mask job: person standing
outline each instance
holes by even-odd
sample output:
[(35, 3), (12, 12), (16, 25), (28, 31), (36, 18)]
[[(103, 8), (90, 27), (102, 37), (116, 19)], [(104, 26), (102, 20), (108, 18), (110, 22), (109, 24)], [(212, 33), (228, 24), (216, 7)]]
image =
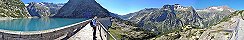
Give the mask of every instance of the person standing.
[(90, 24), (93, 29), (93, 40), (96, 40), (97, 36), (96, 38), (96, 27), (97, 25), (96, 24), (97, 20), (96, 22), (97, 16), (95, 16), (90, 23)]

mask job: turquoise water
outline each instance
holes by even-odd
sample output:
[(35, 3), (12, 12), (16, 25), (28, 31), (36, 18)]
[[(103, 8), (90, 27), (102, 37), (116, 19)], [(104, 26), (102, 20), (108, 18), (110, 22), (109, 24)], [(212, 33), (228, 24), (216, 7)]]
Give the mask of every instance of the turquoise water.
[(36, 31), (45, 30), (57, 28), (66, 26), (72, 24), (84, 21), (84, 20), (88, 20), (84, 18), (24, 18), (26, 19), (21, 19), (7, 20), (0, 20), (0, 29), (4, 30), (19, 31)]

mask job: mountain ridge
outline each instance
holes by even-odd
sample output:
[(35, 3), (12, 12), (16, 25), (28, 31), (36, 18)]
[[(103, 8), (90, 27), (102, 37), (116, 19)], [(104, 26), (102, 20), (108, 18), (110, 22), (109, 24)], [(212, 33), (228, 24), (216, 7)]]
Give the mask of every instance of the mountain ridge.
[(65, 4), (57, 4), (45, 2), (41, 2), (39, 3), (35, 2), (31, 2), (27, 4), (29, 5), (26, 7), (31, 16), (36, 17), (50, 17), (56, 14), (57, 14), (58, 10)]
[[(190, 6), (189, 7), (185, 7), (178, 4), (176, 6), (176, 4), (174, 5), (165, 5), (160, 9), (149, 10), (145, 9), (142, 10), (134, 13), (131, 13), (132, 15), (133, 16), (129, 15), (130, 17), (124, 18), (129, 20), (128, 21), (134, 22), (139, 24), (143, 28), (150, 30), (159, 30), (166, 31), (161, 29), (165, 29), (170, 30), (173, 28), (174, 29), (181, 28), (181, 27), (189, 25), (196, 28), (203, 28), (208, 27), (215, 24), (220, 23), (223, 18), (231, 14), (233, 10), (232, 9), (227, 7), (228, 6), (221, 7), (223, 6), (219, 6), (216, 8), (223, 9), (223, 11), (220, 11), (216, 9), (217, 10), (212, 10), (212, 9), (210, 10), (215, 12), (206, 12), (208, 13), (202, 12), (198, 12), (201, 10), (197, 10)], [(215, 16), (209, 17), (209, 15), (217, 15), (219, 16)], [(208, 10), (209, 10), (209, 8), (205, 8)], [(125, 16), (129, 16), (127, 15), (122, 15)]]
[(69, 18), (92, 18), (93, 16), (104, 17), (109, 17), (110, 16), (109, 12), (110, 13), (107, 9), (104, 8), (98, 3), (94, 0), (69, 0), (58, 12), (58, 14), (54, 15), (54, 17)]

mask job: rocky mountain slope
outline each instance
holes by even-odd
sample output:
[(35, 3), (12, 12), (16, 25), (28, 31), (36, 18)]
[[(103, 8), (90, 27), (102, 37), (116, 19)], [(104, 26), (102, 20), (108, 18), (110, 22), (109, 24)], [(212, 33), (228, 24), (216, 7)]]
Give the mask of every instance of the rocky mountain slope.
[(19, 0), (0, 0), (0, 17), (4, 17), (17, 18), (26, 18), (31, 17), (25, 7), (24, 3)]
[(135, 22), (141, 25), (141, 27), (146, 29), (149, 30), (157, 30), (161, 32), (164, 31), (164, 32), (172, 29), (177, 29), (185, 25), (186, 24), (190, 24), (188, 25), (192, 24), (196, 25), (198, 22), (198, 21), (202, 19), (202, 18), (199, 17), (198, 14), (197, 15), (194, 9), (195, 8), (189, 7), (185, 7), (178, 5), (164, 5), (163, 8), (147, 8), (143, 10), (136, 12), (135, 12), (133, 16), (130, 16), (132, 17), (127, 19), (130, 21)]
[(203, 23), (204, 26), (205, 24), (205, 27), (210, 26), (212, 26), (220, 22), (221, 22), (221, 20), (225, 17), (229, 15), (236, 10), (230, 8), (227, 6), (218, 6), (216, 7), (211, 7), (204, 9), (196, 10), (196, 11), (199, 15), (200, 16), (203, 18), (204, 18)]
[(27, 4), (29, 5), (26, 7), (31, 16), (40, 17), (50, 17), (56, 14), (57, 14), (58, 10), (65, 4), (57, 4), (45, 2), (35, 3), (37, 2), (32, 2)]
[(129, 21), (134, 22), (139, 24), (141, 28), (143, 28), (147, 30), (151, 30), (158, 31), (163, 33), (167, 33), (173, 30), (178, 30), (185, 26), (189, 26), (195, 28), (204, 28), (214, 25), (218, 23), (222, 20), (233, 12), (236, 11), (226, 6), (210, 7), (205, 9), (197, 10), (196, 10), (192, 7), (185, 7), (178, 4), (174, 4), (176, 5), (165, 5), (161, 8), (150, 8), (144, 9), (140, 11), (133, 13), (132, 12), (132, 16), (128, 17), (127, 18)]
[(92, 18), (92, 16), (104, 17), (108, 17), (110, 12), (104, 8), (94, 0), (69, 0), (58, 12), (58, 14), (54, 15), (54, 17), (69, 18)]
[(127, 20), (131, 18), (133, 16), (137, 14), (133, 13), (128, 13), (130, 14), (122, 15), (121, 14), (121, 19)]
[(121, 19), (122, 19), (123, 16), (121, 15), (119, 15), (115, 13), (109, 13), (110, 16), (114, 18)]
[(224, 17), (219, 23), (210, 27), (201, 29), (197, 28), (194, 28), (188, 25), (189, 26), (185, 26), (180, 29), (182, 30), (175, 31), (161, 36), (156, 38), (152, 38), (152, 40), (167, 40), (165, 39), (170, 40), (224, 40), (235, 39), (234, 35), (232, 34), (236, 34), (233, 32), (239, 29), (236, 28), (238, 28), (240, 23), (239, 24), (241, 17), (240, 19), (241, 15), (240, 14), (244, 13), (243, 10), (239, 10), (239, 11), (232, 12), (229, 16), (228, 14), (228, 17)]

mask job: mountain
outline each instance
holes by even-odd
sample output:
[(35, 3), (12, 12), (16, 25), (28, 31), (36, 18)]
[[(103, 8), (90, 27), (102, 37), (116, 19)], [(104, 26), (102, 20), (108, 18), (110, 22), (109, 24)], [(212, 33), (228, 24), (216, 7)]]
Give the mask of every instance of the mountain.
[(211, 26), (220, 22), (221, 22), (221, 20), (225, 17), (229, 15), (235, 11), (237, 11), (233, 9), (228, 7), (229, 6), (217, 6), (215, 7), (211, 7), (204, 9), (196, 10), (196, 11), (199, 15), (200, 16), (205, 19), (204, 20), (203, 22), (205, 23), (203, 25)]
[(115, 18), (120, 19), (124, 16), (120, 15), (119, 15), (115, 13), (109, 13), (110, 16)]
[(111, 16), (109, 14), (110, 12), (106, 9), (104, 8), (98, 3), (94, 0), (69, 0), (58, 12), (55, 16), (54, 14), (54, 17), (69, 18), (92, 18), (94, 16), (102, 17), (106, 17)]
[(58, 10), (65, 4), (57, 4), (45, 2), (35, 3), (37, 2), (32, 2), (27, 4), (29, 5), (26, 7), (31, 16), (42, 17), (50, 17), (56, 14), (57, 14)]
[[(168, 33), (156, 38), (152, 38), (151, 40), (210, 40), (215, 39), (213, 40), (218, 39), (230, 39), (232, 38), (228, 38), (232, 36), (231, 34), (232, 34), (231, 32), (224, 34), (221, 33), (226, 31), (218, 31), (220, 30), (224, 30), (233, 29), (230, 27), (237, 26), (235, 25), (230, 25), (233, 24), (239, 23), (235, 21), (239, 20), (238, 17), (239, 19), (241, 15), (238, 14), (243, 13), (243, 10), (236, 10), (238, 11), (232, 10), (228, 10), (232, 8), (227, 8), (227, 5), (226, 7), (225, 5), (226, 8), (223, 8), (224, 10), (227, 9), (229, 9), (225, 11), (228, 12), (232, 12), (230, 13), (226, 13), (230, 15), (226, 15), (228, 16), (224, 15), (224, 16), (220, 14), (224, 13), (225, 12), (216, 13), (218, 14), (212, 13), (215, 15), (219, 15), (217, 16), (209, 15), (214, 17), (210, 18), (202, 18), (204, 19), (203, 22), (204, 23), (208, 22), (206, 21), (212, 21), (209, 23), (213, 23), (209, 25), (213, 25), (212, 26), (205, 28), (195, 28), (191, 26), (185, 26), (181, 28), (181, 30)], [(221, 11), (223, 11), (219, 9), (222, 9), (223, 6), (218, 6), (213, 8), (220, 8), (216, 10), (214, 10), (216, 9), (212, 10), (212, 7), (209, 9), (211, 9), (211, 11)], [(215, 18), (217, 20), (222, 20), (219, 22), (214, 20), (211, 18)], [(222, 37), (221, 35), (225, 35), (227, 37)], [(207, 10), (204, 9), (206, 11), (210, 11), (208, 10), (209, 8), (206, 8)], [(216, 30), (219, 32), (213, 31), (209, 31), (212, 30)], [(208, 35), (215, 35), (213, 36), (206, 36)], [(208, 39), (205, 38), (208, 37), (212, 37)], [(217, 17), (219, 16), (223, 16), (224, 17)], [(217, 22), (218, 22), (217, 24), (213, 24)], [(203, 13), (199, 13), (197, 14), (201, 14)], [(203, 9), (199, 10), (202, 11)], [(217, 38), (220, 37), (222, 38)], [(223, 26), (224, 25), (226, 26)]]
[(127, 20), (131, 18), (133, 16), (137, 14), (135, 13), (128, 13), (130, 14), (122, 15), (121, 14), (121, 19)]
[(147, 8), (137, 12), (128, 14), (129, 15), (124, 15), (122, 16), (127, 16), (128, 21), (134, 22), (139, 24), (141, 28), (143, 28), (147, 30), (155, 30), (165, 33), (171, 30), (176, 30), (182, 28), (180, 27), (188, 26), (196, 28), (204, 28), (214, 25), (218, 23), (222, 20), (233, 12), (236, 11), (226, 6), (211, 7), (204, 9), (196, 10), (192, 7), (191, 6), (187, 7), (182, 6), (178, 4), (174, 4), (176, 5), (165, 5), (161, 8)]
[(31, 17), (25, 7), (24, 3), (19, 0), (1, 0), (0, 3), (0, 17), (4, 17), (17, 18), (26, 18)]
[(185, 8), (177, 9), (176, 8), (177, 12), (176, 10), (177, 14), (178, 12), (177, 17), (182, 21), (183, 25), (192, 25), (190, 26), (195, 27), (202, 28), (206, 26), (202, 24), (204, 23), (202, 22), (204, 18), (198, 14), (194, 8), (192, 7), (183, 7)]
[[(134, 13), (129, 13), (131, 14), (124, 15), (124, 17), (128, 16), (127, 19), (131, 21), (136, 22), (142, 21), (142, 19), (148, 17), (146, 18), (150, 18), (155, 16), (159, 13), (155, 13), (157, 12), (161, 9), (158, 8), (146, 8), (144, 9)], [(155, 14), (155, 15), (154, 16), (154, 14)]]

